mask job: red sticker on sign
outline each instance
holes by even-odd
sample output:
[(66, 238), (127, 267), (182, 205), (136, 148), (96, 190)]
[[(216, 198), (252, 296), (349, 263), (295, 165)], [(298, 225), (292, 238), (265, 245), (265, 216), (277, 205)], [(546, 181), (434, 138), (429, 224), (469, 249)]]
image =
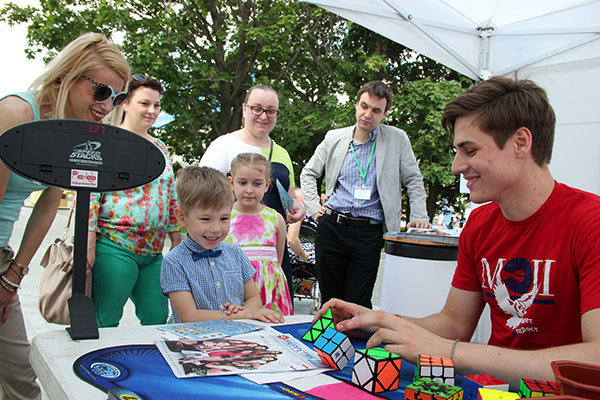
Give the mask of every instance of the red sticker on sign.
[(98, 187), (98, 172), (96, 171), (81, 170), (73, 169), (71, 175), (71, 186), (88, 187), (94, 187), (92, 188)]

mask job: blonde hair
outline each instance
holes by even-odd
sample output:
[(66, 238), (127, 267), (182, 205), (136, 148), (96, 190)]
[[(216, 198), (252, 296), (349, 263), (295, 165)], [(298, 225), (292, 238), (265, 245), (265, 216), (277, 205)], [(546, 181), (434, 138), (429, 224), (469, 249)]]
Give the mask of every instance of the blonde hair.
[(175, 187), (178, 199), (178, 206), (184, 214), (190, 211), (194, 208), (207, 209), (218, 209), (227, 206), (232, 206), (234, 202), (234, 195), (232, 187), (228, 180), (222, 173), (215, 169), (207, 167), (189, 166), (182, 169), (179, 173), (176, 180)]
[(241, 153), (232, 160), (230, 172), (231, 176), (235, 178), (236, 171), (239, 167), (244, 166), (250, 166), (262, 172), (264, 172), (266, 180), (270, 180), (271, 170), (270, 163), (265, 157), (260, 154), (256, 153)]
[[(43, 114), (41, 118), (65, 118), (65, 111), (69, 93), (73, 86), (82, 76), (101, 66), (109, 67), (117, 73), (127, 85), (129, 80), (130, 70), (129, 64), (117, 46), (111, 42), (102, 34), (89, 32), (82, 35), (72, 41), (51, 61), (47, 64), (45, 72), (34, 81), (30, 88), (35, 96), (34, 102), (43, 110), (50, 110)], [(122, 90), (127, 89), (123, 86)]]

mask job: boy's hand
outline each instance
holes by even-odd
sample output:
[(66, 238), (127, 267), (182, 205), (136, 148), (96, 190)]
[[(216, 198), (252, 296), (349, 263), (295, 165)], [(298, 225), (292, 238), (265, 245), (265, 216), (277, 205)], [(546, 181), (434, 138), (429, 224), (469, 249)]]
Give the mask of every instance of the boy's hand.
[(273, 311), (264, 307), (261, 307), (251, 311), (251, 315), (250, 318), (262, 321), (268, 323), (283, 323), (284, 319), (281, 314), (281, 313)]
[(236, 314), (244, 309), (244, 307), (239, 305), (226, 302), (223, 305), (225, 309), (224, 311), (226, 315)]

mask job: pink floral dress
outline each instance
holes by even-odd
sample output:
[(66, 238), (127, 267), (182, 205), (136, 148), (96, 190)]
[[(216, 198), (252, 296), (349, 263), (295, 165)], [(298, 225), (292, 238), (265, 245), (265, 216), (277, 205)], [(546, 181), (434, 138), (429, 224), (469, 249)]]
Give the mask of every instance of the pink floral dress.
[(232, 211), (230, 232), (225, 241), (239, 246), (248, 257), (257, 272), (253, 277), (258, 287), (262, 303), (265, 307), (280, 312), (284, 315), (293, 315), (292, 304), (286, 277), (278, 262), (276, 246), (279, 227), (277, 221), (278, 214), (274, 209), (264, 206), (259, 214), (244, 214), (234, 209)]

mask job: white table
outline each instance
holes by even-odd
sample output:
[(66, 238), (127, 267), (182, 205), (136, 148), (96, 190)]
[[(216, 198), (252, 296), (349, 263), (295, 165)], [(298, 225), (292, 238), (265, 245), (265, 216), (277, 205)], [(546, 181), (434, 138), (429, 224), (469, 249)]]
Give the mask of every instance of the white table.
[[(77, 358), (92, 351), (108, 347), (129, 344), (152, 344), (161, 337), (161, 332), (154, 326), (136, 327), (99, 328), (100, 339), (90, 340), (73, 341), (65, 329), (52, 331), (39, 334), (33, 339), (30, 354), (30, 361), (46, 393), (51, 400), (67, 399), (106, 400), (107, 394), (80, 379), (73, 371), (73, 364)], [(312, 320), (312, 315), (296, 315), (286, 317), (286, 324), (304, 323)], [(261, 324), (258, 320), (249, 322)]]

